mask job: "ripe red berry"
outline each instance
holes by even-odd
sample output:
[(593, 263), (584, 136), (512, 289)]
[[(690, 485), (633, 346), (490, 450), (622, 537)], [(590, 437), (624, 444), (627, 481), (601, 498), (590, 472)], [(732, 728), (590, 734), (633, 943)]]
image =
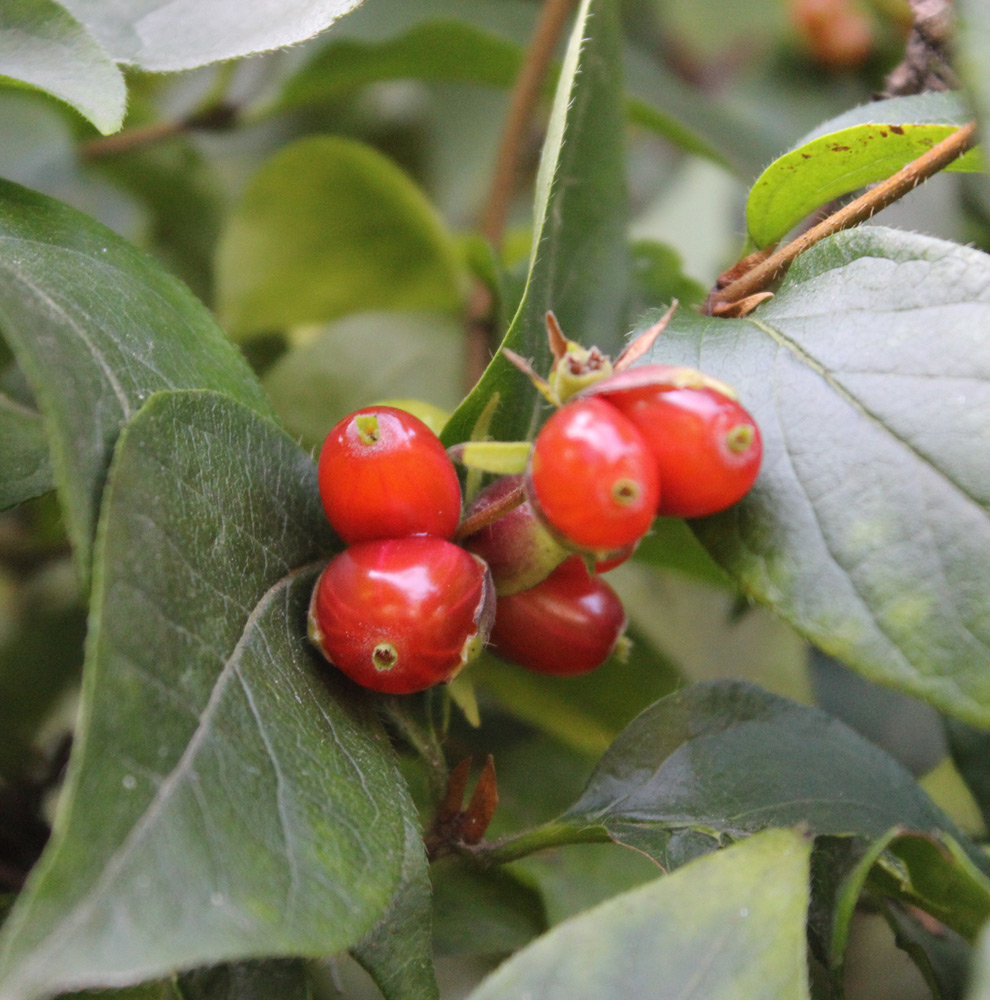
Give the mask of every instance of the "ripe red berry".
[(319, 458), (318, 479), (321, 498), (330, 523), (345, 542), (351, 543), (421, 534), (452, 538), (460, 518), (461, 492), (455, 468), (439, 439), (421, 420), (407, 412), (384, 405), (360, 409), (335, 425), (326, 438)]
[(664, 490), (656, 513), (669, 516), (700, 517), (723, 510), (743, 497), (756, 479), (762, 456), (761, 438), (755, 420), (737, 401), (710, 387), (671, 389), (656, 385), (608, 391), (608, 383), (601, 383), (598, 397), (617, 408), (637, 427), (650, 450), (657, 465)]
[(645, 442), (636, 427), (605, 400), (595, 397), (568, 403), (551, 416), (539, 433), (532, 449), (527, 476), (527, 492), (534, 509), (561, 543), (575, 550), (603, 556), (635, 543), (646, 533), (655, 515), (660, 493), (660, 477)]
[(490, 641), (494, 652), (505, 659), (537, 672), (558, 675), (569, 675), (587, 672), (601, 665), (614, 649), (625, 628), (626, 618), (620, 599), (608, 584), (588, 572), (580, 556), (571, 556), (541, 583), (527, 591), (499, 598)]
[(447, 540), (424, 536), (359, 543), (343, 551), (328, 564), (315, 586), (309, 612), (309, 638), (330, 662), (361, 686), (382, 692), (398, 694), (412, 693), (452, 679), (481, 650), (489, 635), (494, 607), (494, 589), (485, 563)]

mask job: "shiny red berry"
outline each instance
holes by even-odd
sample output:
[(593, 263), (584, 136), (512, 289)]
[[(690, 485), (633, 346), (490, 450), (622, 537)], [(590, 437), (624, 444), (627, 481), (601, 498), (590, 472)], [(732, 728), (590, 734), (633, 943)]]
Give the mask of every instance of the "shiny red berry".
[(451, 539), (460, 519), (461, 491), (455, 468), (439, 439), (421, 420), (407, 412), (392, 407), (378, 406), (359, 410), (335, 424), (326, 438), (319, 457), (318, 482), (324, 508), (332, 526), (346, 543), (350, 543), (422, 534)]
[(753, 484), (759, 471), (762, 455), (761, 437), (754, 419), (737, 401), (710, 387), (672, 389), (661, 386), (645, 386), (609, 391), (607, 383), (601, 383), (598, 396), (622, 412), (639, 430), (656, 462), (663, 487), (657, 514), (684, 517), (700, 517), (723, 510), (743, 497)]
[(314, 589), (309, 612), (309, 637), (326, 658), (356, 683), (376, 691), (397, 694), (413, 693), (451, 679), (480, 652), (489, 635), (494, 607), (494, 589), (485, 563), (447, 540), (422, 536), (359, 543), (336, 556), (322, 573)]
[(608, 584), (588, 572), (580, 556), (572, 556), (551, 573), (543, 582), (525, 592), (498, 598), (495, 622), (490, 639), (493, 651), (505, 659), (537, 672), (558, 675), (568, 675), (585, 673), (601, 665), (610, 655), (624, 631), (626, 618), (620, 599)]
[(534, 509), (562, 545), (601, 557), (634, 544), (649, 530), (659, 501), (661, 481), (655, 463), (638, 429), (612, 406), (600, 398), (594, 397), (569, 403), (552, 415), (539, 433), (532, 449), (527, 476), (527, 492)]

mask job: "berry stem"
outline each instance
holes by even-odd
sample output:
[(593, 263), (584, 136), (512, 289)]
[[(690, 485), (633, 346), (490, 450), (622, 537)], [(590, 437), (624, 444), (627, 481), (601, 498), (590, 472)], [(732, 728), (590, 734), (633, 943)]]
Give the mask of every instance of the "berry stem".
[(455, 541), (460, 541), (466, 538), (499, 519), (524, 502), (525, 498), (525, 487), (521, 481), (517, 486), (494, 502), (469, 517), (464, 518), (459, 526), (455, 535)]
[(468, 854), (485, 867), (513, 862), (539, 851), (552, 849), (571, 844), (612, 842), (604, 826), (587, 826), (581, 827), (557, 821), (553, 821), (528, 831), (496, 841), (480, 843), (476, 846), (463, 848), (462, 852)]
[(764, 290), (781, 275), (799, 255), (824, 238), (857, 225), (869, 219), (877, 212), (895, 202), (969, 150), (976, 143), (976, 124), (971, 122), (961, 127), (906, 166), (795, 239), (757, 263), (743, 275), (722, 288), (716, 288), (709, 296), (702, 311), (712, 316), (727, 310), (734, 304)]
[(382, 697), (380, 707), (383, 714), (398, 734), (423, 760), (427, 768), (431, 797), (434, 802), (441, 802), (447, 790), (450, 776), (446, 758), (434, 728), (430, 725), (424, 726), (411, 716), (408, 696), (392, 696)]

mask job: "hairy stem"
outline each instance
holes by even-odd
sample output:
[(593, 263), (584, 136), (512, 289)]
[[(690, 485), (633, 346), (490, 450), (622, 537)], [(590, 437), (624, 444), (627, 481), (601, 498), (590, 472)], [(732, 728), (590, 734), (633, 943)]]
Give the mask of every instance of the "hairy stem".
[(705, 304), (704, 312), (711, 314), (718, 311), (718, 307), (732, 304), (764, 290), (781, 275), (799, 255), (824, 238), (864, 222), (877, 212), (895, 202), (969, 150), (976, 142), (975, 121), (961, 127), (896, 173), (756, 264), (744, 274), (724, 287), (713, 291)]

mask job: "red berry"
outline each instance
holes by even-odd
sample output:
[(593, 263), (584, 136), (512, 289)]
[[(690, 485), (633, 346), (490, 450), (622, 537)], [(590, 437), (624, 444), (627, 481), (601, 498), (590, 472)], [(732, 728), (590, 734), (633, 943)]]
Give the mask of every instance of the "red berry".
[[(482, 558), (489, 566), (498, 596), (528, 590), (546, 578), (570, 553), (555, 541), (536, 516), (529, 501), (524, 500), (497, 519), (466, 537), (462, 544), (469, 551)], [(494, 508), (522, 487), (523, 477), (519, 475), (503, 476), (481, 491), (465, 512), (464, 524)]]
[(551, 573), (543, 582), (525, 592), (498, 598), (495, 622), (490, 639), (494, 652), (506, 659), (536, 672), (559, 675), (569, 675), (587, 672), (601, 665), (614, 649), (625, 628), (626, 618), (620, 599), (608, 584), (587, 572), (580, 556), (572, 556)]
[(596, 396), (569, 403), (552, 415), (540, 432), (532, 449), (527, 478), (527, 492), (534, 509), (561, 543), (574, 550), (605, 556), (635, 543), (646, 533), (655, 515), (660, 493), (660, 481), (656, 466), (637, 428), (613, 407)]
[(737, 401), (710, 387), (668, 389), (657, 385), (608, 391), (607, 383), (603, 383), (598, 397), (617, 408), (637, 427), (655, 459), (664, 489), (656, 513), (669, 516), (700, 517), (722, 510), (744, 497), (758, 475), (762, 454), (761, 436), (752, 417)]
[(379, 406), (358, 410), (335, 425), (326, 438), (319, 457), (318, 478), (322, 502), (331, 524), (345, 542), (351, 543), (421, 534), (452, 538), (460, 517), (461, 493), (456, 471), (440, 440), (419, 418), (393, 407)]
[(376, 691), (399, 694), (412, 693), (452, 679), (482, 649), (490, 631), (495, 595), (485, 563), (447, 540), (431, 537), (409, 537), (356, 544), (335, 557), (322, 573), (314, 589), (309, 614), (309, 637), (326, 658), (355, 682)]

